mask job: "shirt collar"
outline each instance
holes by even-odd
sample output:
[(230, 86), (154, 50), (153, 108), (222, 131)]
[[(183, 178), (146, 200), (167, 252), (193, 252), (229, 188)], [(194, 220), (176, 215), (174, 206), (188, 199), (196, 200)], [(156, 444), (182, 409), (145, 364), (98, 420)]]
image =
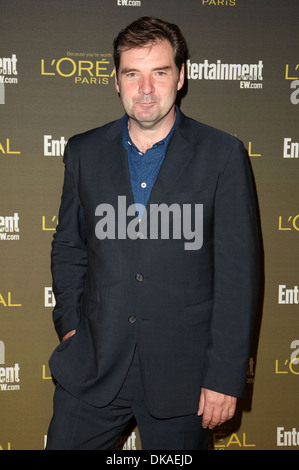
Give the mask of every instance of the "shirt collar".
[[(124, 115), (123, 122), (123, 144), (127, 150), (130, 149), (135, 148), (139, 153), (139, 151), (131, 140), (128, 129), (128, 123), (129, 117), (127, 113)], [(165, 145), (166, 149), (168, 147), (169, 143), (174, 132), (178, 121), (179, 111), (179, 110), (176, 104), (175, 106), (176, 118), (173, 126), (169, 133), (165, 138), (158, 142), (154, 144), (152, 148), (157, 147), (155, 146)]]

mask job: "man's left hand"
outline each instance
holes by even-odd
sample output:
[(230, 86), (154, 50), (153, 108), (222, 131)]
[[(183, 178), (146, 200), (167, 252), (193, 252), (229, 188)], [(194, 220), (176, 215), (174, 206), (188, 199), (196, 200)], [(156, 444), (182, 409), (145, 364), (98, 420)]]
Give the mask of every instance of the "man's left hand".
[(220, 425), (234, 416), (237, 402), (237, 398), (203, 388), (202, 389), (199, 403), (198, 416), (202, 416), (202, 424), (203, 428), (207, 428), (212, 429), (216, 426)]

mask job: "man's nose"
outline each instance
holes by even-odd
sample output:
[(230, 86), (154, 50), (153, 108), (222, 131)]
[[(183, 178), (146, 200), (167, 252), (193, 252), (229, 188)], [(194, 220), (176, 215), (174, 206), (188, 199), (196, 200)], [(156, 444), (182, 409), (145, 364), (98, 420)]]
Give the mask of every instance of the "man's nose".
[(139, 89), (139, 93), (142, 94), (148, 95), (154, 92), (154, 87), (153, 83), (152, 78), (151, 76), (143, 76), (140, 83)]

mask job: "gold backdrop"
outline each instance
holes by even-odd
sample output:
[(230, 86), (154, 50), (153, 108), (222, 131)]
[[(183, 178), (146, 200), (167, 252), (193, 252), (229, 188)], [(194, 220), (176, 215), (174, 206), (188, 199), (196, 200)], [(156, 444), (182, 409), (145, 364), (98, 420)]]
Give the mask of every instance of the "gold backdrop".
[[(48, 366), (48, 360), (58, 341), (52, 322), (53, 297), (51, 288), (50, 251), (61, 195), (63, 172), (62, 156), (67, 139), (74, 134), (102, 125), (121, 116), (124, 112), (114, 87), (112, 41), (121, 28), (140, 16), (151, 15), (179, 24), (191, 50), (187, 70), (186, 92), (181, 102), (181, 109), (188, 116), (237, 136), (243, 141), (250, 157), (258, 196), (264, 252), (261, 293), (250, 362), (246, 398), (240, 400), (235, 418), (213, 432), (211, 450), (297, 450), (299, 445), (298, 394), (299, 367), (298, 294), (298, 269), (299, 207), (298, 189), (299, 149), (299, 79), (298, 28), (299, 2), (295, 0), (142, 0), (0, 0), (0, 251), (1, 266), (0, 289), (0, 450), (43, 450), (51, 414), (54, 385)], [(122, 438), (117, 447), (128, 450), (140, 449), (138, 429), (134, 428), (131, 434)]]

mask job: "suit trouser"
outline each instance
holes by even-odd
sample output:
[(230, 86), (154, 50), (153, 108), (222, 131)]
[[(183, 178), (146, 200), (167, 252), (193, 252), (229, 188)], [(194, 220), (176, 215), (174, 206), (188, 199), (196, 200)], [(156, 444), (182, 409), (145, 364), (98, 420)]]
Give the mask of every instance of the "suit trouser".
[(108, 406), (100, 408), (92, 406), (75, 398), (57, 384), (54, 397), (54, 414), (49, 427), (46, 450), (113, 450), (119, 438), (132, 418), (135, 417), (137, 424), (143, 450), (207, 450), (210, 434), (210, 430), (204, 430), (201, 424), (202, 420), (196, 414), (166, 419), (156, 419), (148, 411), (144, 402), (142, 386), (139, 370), (138, 355), (136, 350), (134, 357), (125, 381), (117, 396)]

